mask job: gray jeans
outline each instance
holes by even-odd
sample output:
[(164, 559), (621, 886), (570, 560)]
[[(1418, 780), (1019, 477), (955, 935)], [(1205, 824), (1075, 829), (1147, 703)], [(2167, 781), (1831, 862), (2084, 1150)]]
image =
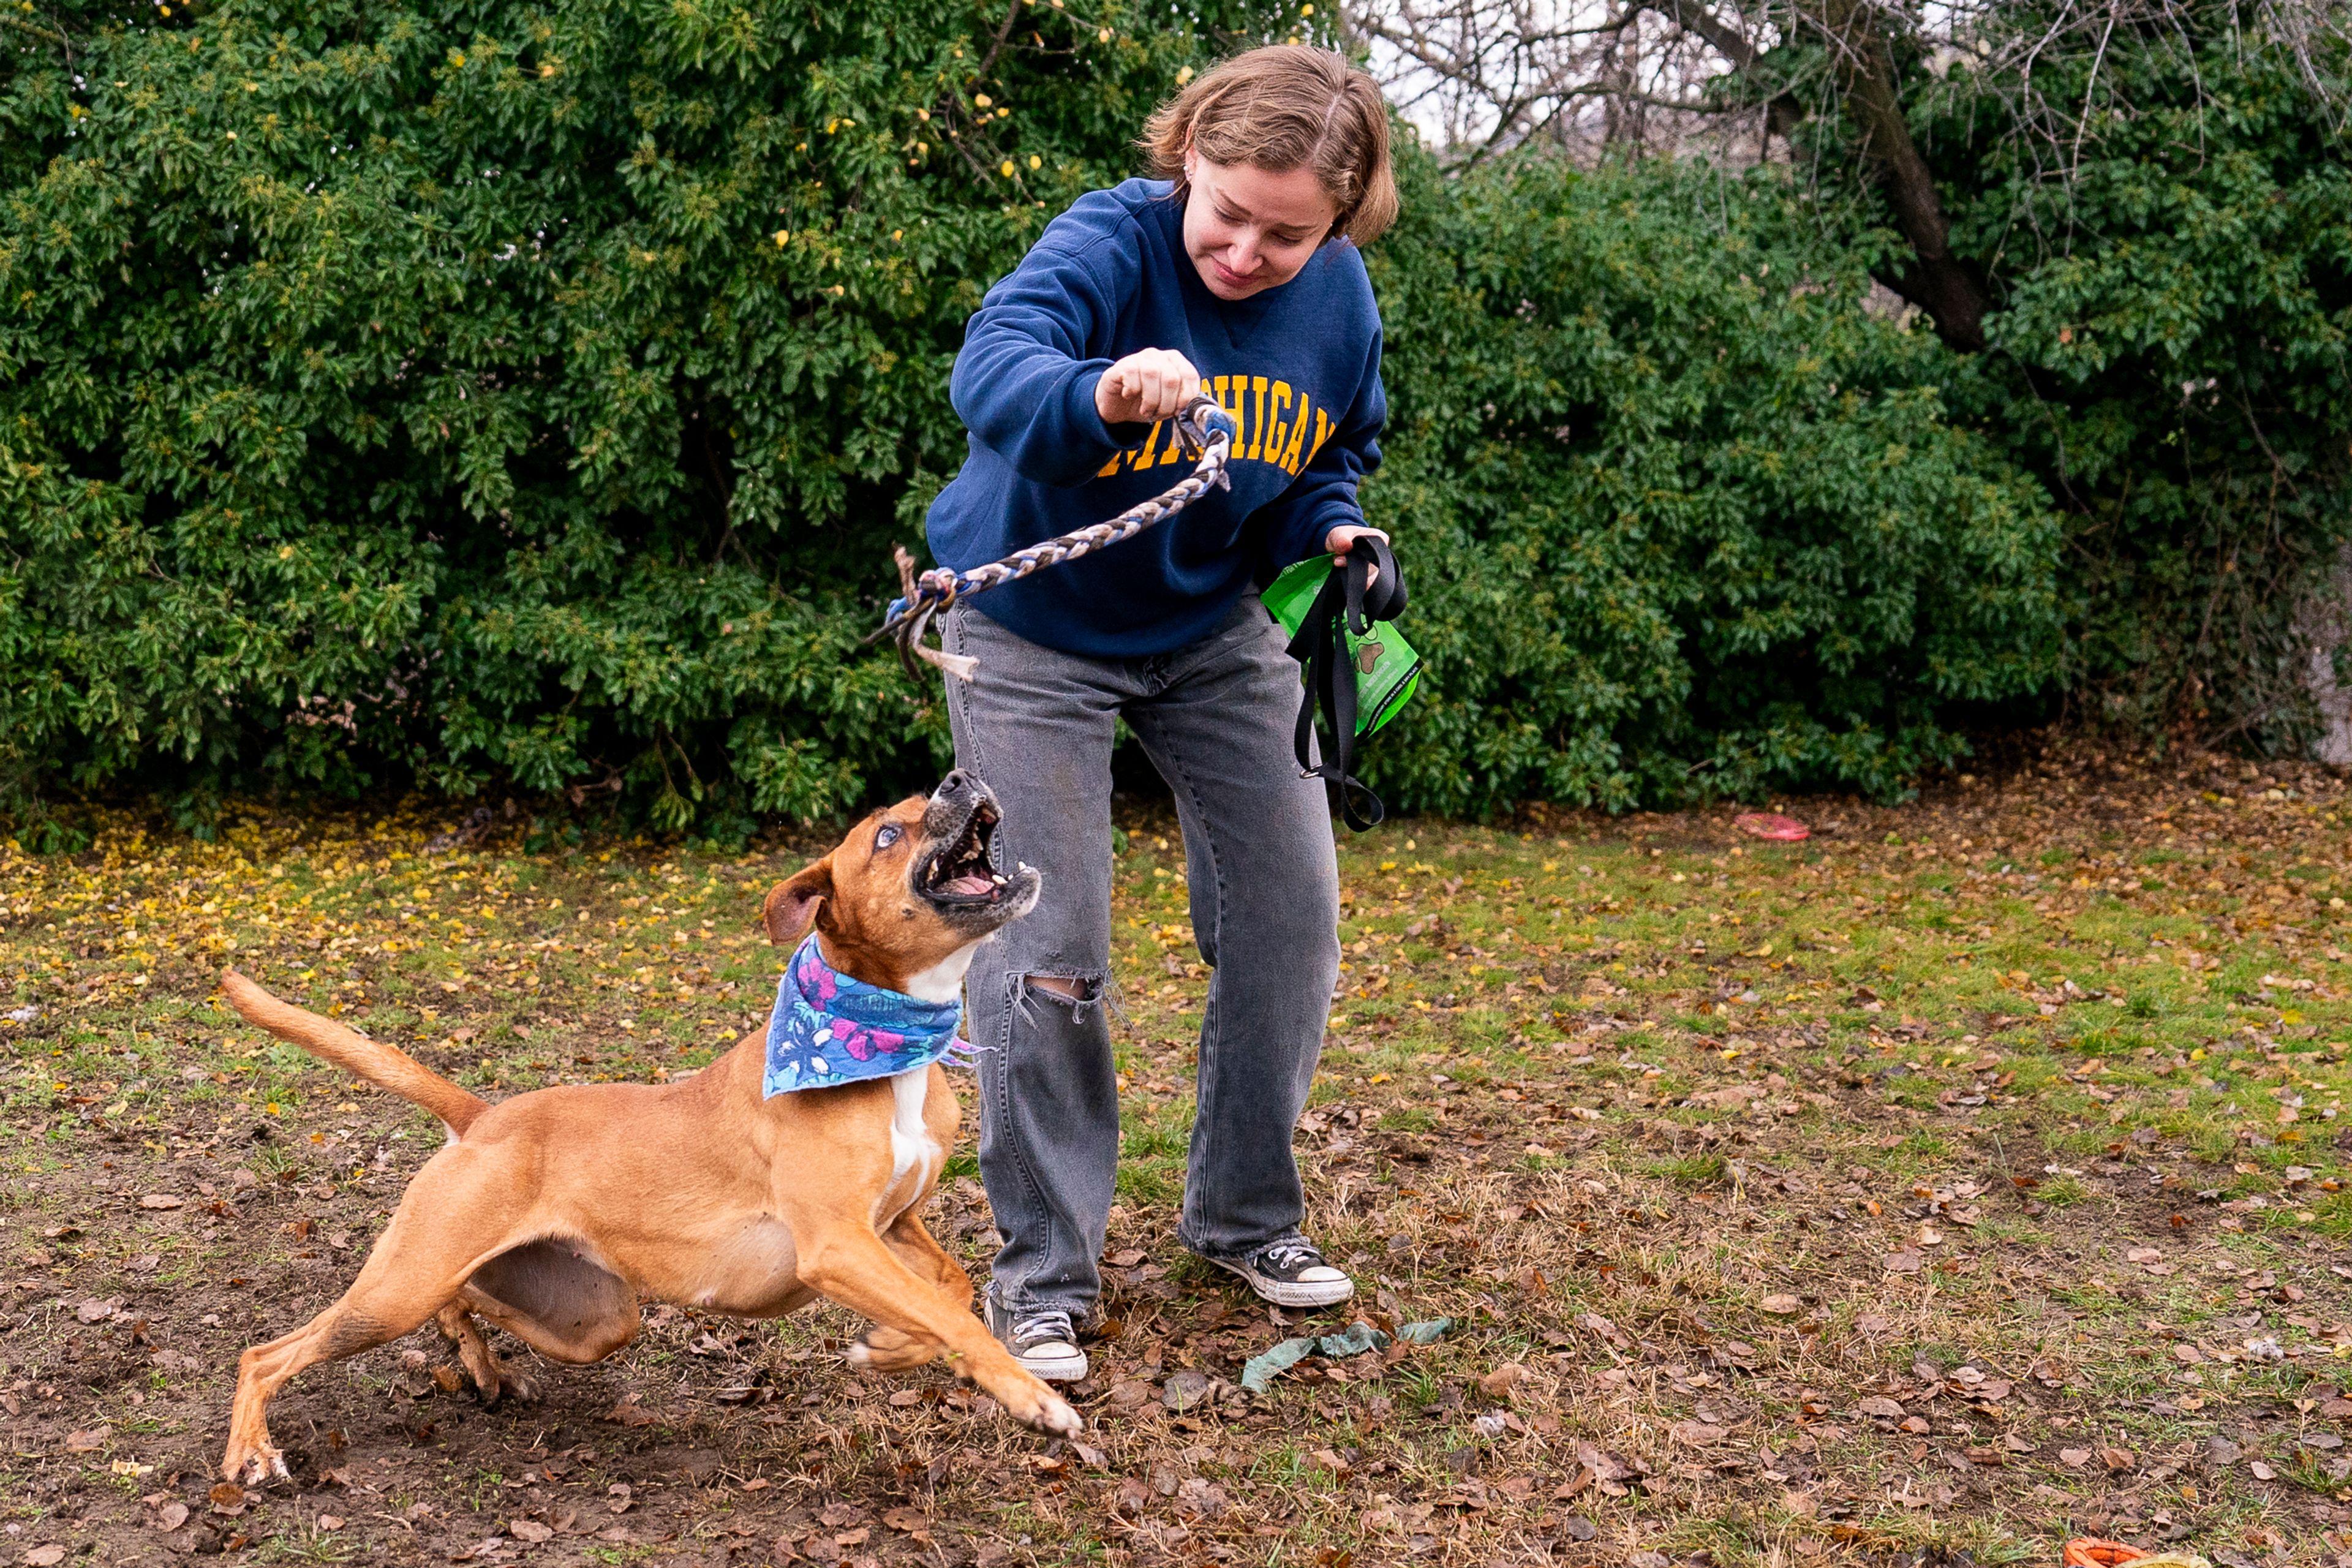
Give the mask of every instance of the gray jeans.
[[(1179, 1238), (1196, 1251), (1227, 1255), (1296, 1232), (1304, 1206), (1291, 1142), (1316, 1069), (1339, 969), (1337, 865), (1324, 784), (1300, 776), (1291, 744), (1302, 679), (1281, 631), (1253, 595), (1202, 641), (1168, 655), (1104, 660), (1037, 647), (961, 605), (944, 617), (945, 648), (981, 661), (976, 681), (950, 680), (956, 763), (985, 779), (1003, 804), (1002, 853), (1039, 868), (1044, 881), (1037, 908), (983, 946), (966, 979), (972, 1038), (981, 1048), (981, 1171), (1003, 1243), (992, 1270), (998, 1298), (1016, 1311), (1061, 1307), (1082, 1318), (1095, 1303), (1118, 1150), (1118, 1092), (1108, 1017), (1112, 870), (1111, 769), (1115, 719), (1123, 715), (1172, 792), (1184, 835), (1192, 934), (1212, 975), (1198, 1051), (1197, 1094)], [(1072, 980), (1086, 999), (1075, 1001), (1033, 981)]]

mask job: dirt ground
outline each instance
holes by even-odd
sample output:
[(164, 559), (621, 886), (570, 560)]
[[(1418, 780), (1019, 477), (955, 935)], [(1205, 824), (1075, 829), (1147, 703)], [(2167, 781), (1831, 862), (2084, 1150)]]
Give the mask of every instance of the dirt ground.
[[(759, 897), (813, 847), (603, 842), (524, 813), (251, 809), (201, 844), (132, 813), (101, 817), (84, 853), (0, 852), (0, 1563), (152, 1563), (191, 1554), (410, 1563), (1539, 1564), (2047, 1563), (2079, 1532), (2195, 1551), (2227, 1565), (2352, 1563), (2346, 1089), (2352, 1020), (2346, 791), (2327, 774), (2193, 757), (2147, 763), (2085, 753), (1939, 785), (1912, 806), (1783, 801), (1815, 834), (1789, 846), (1743, 837), (1727, 811), (1612, 819), (1538, 809), (1487, 828), (1408, 820), (1341, 845), (1349, 968), (1300, 1150), (1314, 1232), (1362, 1284), (1355, 1307), (1299, 1320), (1249, 1300), (1173, 1243), (1204, 971), (1191, 945), (1176, 831), (1147, 807), (1126, 816), (1116, 916), (1126, 1158), (1106, 1267), (1111, 1306), (1075, 1444), (1023, 1433), (944, 1373), (858, 1376), (838, 1354), (859, 1324), (835, 1309), (751, 1324), (656, 1307), (633, 1347), (594, 1368), (553, 1367), (507, 1342), (541, 1396), (483, 1407), (433, 1330), (296, 1379), (272, 1411), (297, 1479), (248, 1494), (216, 1478), (237, 1353), (300, 1322), (342, 1289), (439, 1131), (427, 1117), (244, 1027), (215, 996), (225, 961), (486, 1092), (688, 1072), (764, 1017), (782, 958), (757, 931)], [(1434, 1343), (1304, 1360), (1250, 1394), (1243, 1363), (1293, 1334), (1338, 1332), (1359, 1316), (1379, 1328), (1450, 1319)], [(933, 1226), (977, 1270), (992, 1243), (967, 1124)]]

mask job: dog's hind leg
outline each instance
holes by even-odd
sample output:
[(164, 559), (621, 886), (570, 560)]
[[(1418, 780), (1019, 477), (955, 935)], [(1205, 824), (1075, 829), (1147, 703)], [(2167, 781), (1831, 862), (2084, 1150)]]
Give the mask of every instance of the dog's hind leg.
[(443, 1334), (454, 1342), (460, 1359), (485, 1404), (495, 1404), (505, 1392), (524, 1402), (535, 1400), (539, 1393), (533, 1380), (517, 1372), (493, 1353), (472, 1314), (462, 1302), (453, 1301), (440, 1310), (436, 1321)]
[(463, 1288), (462, 1304), (491, 1324), (517, 1336), (550, 1360), (583, 1365), (603, 1359), (633, 1340), (641, 1323), (635, 1293), (626, 1281), (594, 1259), (583, 1245), (555, 1237), (543, 1237), (503, 1252), (478, 1267)]
[(229, 1434), (220, 1470), (225, 1478), (252, 1487), (289, 1476), (284, 1458), (270, 1438), (266, 1414), (268, 1402), (285, 1383), (308, 1366), (353, 1354), (406, 1334), (433, 1314), (439, 1304), (424, 1292), (374, 1290), (363, 1293), (358, 1287), (299, 1330), (246, 1351), (240, 1359)]
[(455, 1299), (464, 1279), (484, 1253), (495, 1247), (501, 1227), (520, 1219), (509, 1171), (495, 1163), (469, 1157), (451, 1162), (455, 1148), (437, 1155), (418, 1175), (346, 1294), (299, 1329), (243, 1352), (221, 1469), (225, 1478), (254, 1486), (288, 1474), (284, 1459), (271, 1441), (266, 1416), (268, 1401), (285, 1383), (310, 1365), (351, 1355), (409, 1333)]

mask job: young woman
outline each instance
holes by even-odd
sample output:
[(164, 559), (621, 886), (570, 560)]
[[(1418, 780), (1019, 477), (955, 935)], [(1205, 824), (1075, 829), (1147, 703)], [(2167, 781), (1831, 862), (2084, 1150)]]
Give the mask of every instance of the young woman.
[(987, 1296), (989, 1324), (1036, 1376), (1076, 1380), (1087, 1370), (1076, 1336), (1094, 1315), (1118, 1152), (1117, 1088), (1108, 1019), (1114, 723), (1123, 716), (1173, 792), (1184, 835), (1193, 934), (1213, 974), (1198, 1052), (1197, 1102), (1179, 1238), (1277, 1304), (1311, 1308), (1347, 1300), (1354, 1287), (1298, 1230), (1304, 1202), (1291, 1146), (1319, 1053), (1339, 966), (1336, 858), (1323, 783), (1302, 777), (1291, 751), (1301, 673), (1253, 587), (1277, 569), (1367, 535), (1355, 488), (1379, 459), (1381, 326), (1359, 247), (1382, 232), (1397, 212), (1385, 106), (1370, 78), (1319, 49), (1275, 46), (1241, 55), (1204, 75), (1151, 117), (1144, 143), (1161, 180), (1133, 180), (1076, 201), (985, 299), (953, 370), (951, 399), (971, 431), (969, 460), (929, 510), (927, 534), (939, 563), (961, 570), (1122, 510), (1188, 473), (1171, 417), (1204, 390), (1239, 420), (1230, 485), (1133, 540), (996, 589), (944, 617), (945, 648), (980, 660), (976, 682), (950, 681), (957, 763), (988, 780), (1003, 804), (1003, 850), (1043, 871), (1039, 906), (983, 949), (967, 981), (982, 1097), (980, 1164), (1003, 1241)]

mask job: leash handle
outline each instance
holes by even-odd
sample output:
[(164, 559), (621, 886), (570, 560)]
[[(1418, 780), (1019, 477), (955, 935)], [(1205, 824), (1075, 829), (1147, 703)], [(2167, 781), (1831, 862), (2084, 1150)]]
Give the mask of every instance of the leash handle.
[(922, 639), (934, 616), (967, 594), (977, 593), (1120, 542), (1191, 504), (1212, 489), (1231, 489), (1226, 467), (1238, 428), (1233, 416), (1205, 395), (1191, 399), (1174, 417), (1174, 427), (1186, 450), (1198, 458), (1193, 471), (1175, 486), (1107, 521), (1041, 542), (999, 560), (960, 573), (939, 567), (917, 574), (912, 558), (901, 548), (894, 552), (903, 591), (887, 608), (884, 623), (866, 642), (893, 638), (910, 678), (921, 679), (914, 662), (919, 658), (966, 680), (975, 678), (976, 662), (928, 646)]
[[(1385, 541), (1369, 534), (1351, 541), (1346, 555), (1334, 558), (1331, 572), (1287, 647), (1289, 656), (1306, 665), (1306, 689), (1294, 732), (1294, 752), (1304, 776), (1323, 778), (1331, 787), (1344, 819), (1354, 831), (1365, 831), (1383, 822), (1386, 809), (1377, 795), (1352, 773), (1358, 712), (1358, 682), (1348, 638), (1366, 637), (1375, 620), (1392, 619), (1404, 609), (1408, 597), (1391, 550)], [(1333, 734), (1321, 763), (1315, 762), (1315, 715), (1318, 703), (1328, 717)]]

